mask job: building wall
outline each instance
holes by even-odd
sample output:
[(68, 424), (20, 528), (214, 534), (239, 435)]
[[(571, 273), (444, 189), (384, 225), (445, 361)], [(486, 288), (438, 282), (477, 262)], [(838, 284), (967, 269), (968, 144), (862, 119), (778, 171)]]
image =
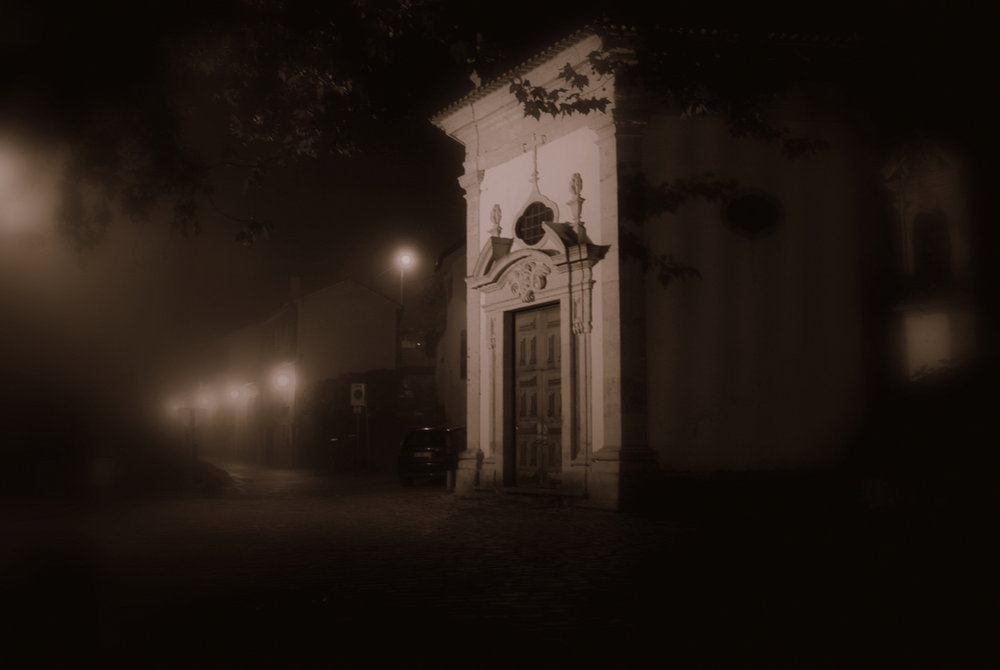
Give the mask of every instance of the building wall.
[[(599, 183), (599, 150), (596, 131), (585, 124), (585, 119), (571, 119), (538, 121), (523, 118), (515, 127), (521, 128), (521, 150), (519, 154), (496, 165), (487, 167), (480, 185), (479, 220), (479, 235), (485, 239), (492, 224), (490, 215), (494, 204), (500, 204), (503, 215), (502, 224), (507, 235), (511, 234), (513, 225), (523, 208), (531, 203), (534, 187), (530, 177), (537, 164), (538, 191), (552, 200), (551, 204), (556, 214), (556, 221), (568, 221), (570, 216), (567, 202), (572, 195), (569, 186), (570, 177), (575, 173), (580, 173), (586, 189), (586, 196), (582, 211), (583, 221), (596, 221), (600, 219), (601, 203), (600, 191), (593, 187)], [(492, 137), (485, 137), (484, 141), (497, 141)], [(537, 145), (537, 160), (534, 150)]]
[[(467, 199), (469, 377), (468, 384), (469, 448), (481, 458), (478, 475), (499, 483), (499, 455), (509, 441), (505, 338), (511, 312), (528, 307), (510, 295), (511, 275), (490, 259), (528, 256), (514, 233), (515, 220), (530, 201), (539, 199), (556, 211), (556, 222), (571, 222), (569, 178), (575, 173), (583, 178), (582, 218), (590, 241), (601, 250), (592, 270), (592, 294), (581, 293), (577, 279), (554, 286), (555, 268), (531, 305), (558, 302), (563, 314), (564, 408), (564, 474), (595, 504), (622, 505), (625, 479), (641, 482), (655, 462), (662, 470), (709, 471), (822, 467), (837, 464), (864, 411), (870, 343), (866, 343), (865, 282), (871, 222), (878, 220), (881, 203), (873, 203), (872, 165), (878, 163), (857, 145), (837, 116), (839, 103), (829, 90), (802, 90), (775, 105), (773, 121), (792, 135), (825, 142), (827, 148), (791, 159), (782, 154), (780, 144), (732, 137), (721, 119), (681, 117), (636, 94), (617, 98), (613, 81), (596, 80), (595, 90), (613, 100), (607, 113), (528, 119), (505, 87), (480, 93), (439, 115), (437, 125), (466, 146), (465, 175), (460, 179)], [(675, 210), (633, 221), (619, 185), (638, 172), (652, 185), (705, 176), (735, 185), (722, 202), (696, 197)], [(557, 85), (558, 67), (581, 63), (600, 41), (591, 35), (547, 52), (520, 74), (534, 84)], [(764, 194), (777, 204), (777, 225), (763, 235), (731, 226), (728, 207), (741, 196)], [(655, 264), (647, 269), (622, 243), (635, 234), (654, 258), (663, 256), (696, 269), (698, 277), (660, 283)], [(580, 321), (580, 295), (593, 309)]]
[[(521, 129), (522, 153), (499, 164), (485, 168), (479, 198), (479, 240), (488, 240), (493, 205), (500, 204), (502, 237), (514, 236), (515, 222), (525, 207), (537, 198), (531, 178), (536, 162), (531, 141), (538, 141), (537, 152), (538, 192), (554, 210), (557, 223), (569, 220), (570, 180), (575, 173), (580, 174), (584, 185), (583, 220), (588, 223), (588, 233), (594, 244), (608, 244), (617, 239), (616, 220), (601, 212), (601, 152), (596, 131), (586, 124), (602, 119), (573, 117), (541, 121), (521, 118), (514, 127)], [(603, 336), (617, 330), (617, 316), (612, 316), (613, 323), (605, 324), (605, 302), (618, 303), (618, 288), (614, 272), (607, 272), (603, 261), (594, 268), (596, 287), (593, 303), (594, 322), (600, 325), (595, 332), (594, 378), (614, 380), (617, 376), (613, 367), (605, 368), (606, 358), (600, 353), (607, 350)], [(610, 443), (620, 443), (620, 436), (605, 432), (605, 418), (600, 412), (592, 415), (592, 434), (600, 436), (595, 448), (599, 449)], [(593, 387), (592, 403), (598, 407), (618, 406), (613, 397), (605, 397), (606, 390), (616, 391), (618, 384), (612, 380), (610, 385), (597, 383)], [(479, 350), (488, 349), (490, 336), (488, 328), (480, 331)], [(487, 413), (493, 401), (487, 393), (479, 396)], [(485, 143), (504, 141), (503, 137), (483, 136), (480, 140)], [(515, 236), (512, 252), (528, 247)], [(571, 338), (564, 337), (567, 347)], [(611, 255), (619, 253), (616, 246)]]
[(657, 451), (661, 468), (675, 470), (710, 470), (811, 467), (835, 464), (860, 416), (865, 399), (861, 270), (861, 225), (867, 221), (859, 195), (860, 155), (850, 138), (828, 123), (796, 123), (794, 118), (778, 119), (796, 135), (825, 140), (828, 147), (810, 156), (786, 158), (776, 146), (756, 140), (732, 138), (719, 120), (657, 115), (648, 120), (643, 140), (643, 168), (652, 184), (709, 173), (720, 179), (736, 180), (735, 195), (751, 191), (773, 195), (779, 206), (778, 226), (770, 233), (754, 238), (727, 224), (725, 203), (696, 200), (646, 223), (645, 238), (651, 250), (697, 269), (701, 277), (677, 280), (664, 287), (652, 272), (646, 275), (649, 445)]
[[(299, 416), (312, 399), (311, 395), (321, 382), (350, 373), (395, 369), (397, 352), (397, 303), (355, 282), (349, 280), (297, 298), (285, 304), (266, 320), (239, 330), (227, 337), (224, 367), (205, 389), (211, 391), (212, 403), (202, 411), (211, 454), (279, 465), (300, 465), (315, 428)], [(349, 400), (345, 391), (343, 403), (346, 410)]]
[(397, 304), (387, 298), (355, 282), (348, 280), (303, 296), (298, 302), (299, 312), (296, 366), (298, 387), (303, 390), (324, 379), (334, 378), (345, 373), (394, 368), (396, 359), (396, 334)]
[(441, 260), (437, 272), (441, 279), (444, 302), (444, 328), (436, 346), (436, 382), (439, 401), (444, 409), (444, 419), (448, 425), (462, 427), (466, 425), (466, 382), (468, 375), (468, 356), (466, 311), (467, 307), (465, 277), (466, 273), (465, 246), (463, 245)]
[[(488, 253), (492, 237), (510, 239), (510, 254), (525, 259), (527, 245), (515, 237), (515, 222), (526, 206), (537, 199), (550, 207), (563, 225), (571, 220), (572, 178), (577, 173), (583, 181), (582, 217), (592, 246), (606, 250), (606, 256), (591, 269), (578, 266), (571, 279), (564, 266), (551, 274), (546, 288), (528, 300), (510, 295), (511, 274), (492, 278), (491, 284), (469, 294), (467, 321), (469, 353), (468, 404), (468, 453), (482, 459), (484, 482), (499, 482), (502, 454), (511, 439), (505, 405), (511, 392), (504, 382), (506, 334), (513, 311), (547, 303), (559, 305), (562, 317), (562, 383), (564, 476), (574, 488), (585, 489), (590, 456), (597, 451), (614, 452), (626, 446), (622, 417), (622, 348), (619, 305), (623, 288), (618, 271), (617, 150), (611, 113), (529, 119), (505, 88), (488, 93), (438, 119), (440, 127), (466, 146), (465, 174), (460, 180), (467, 199), (467, 273), (476, 275), (481, 254)], [(559, 69), (568, 62), (581, 66), (601, 42), (593, 35), (556, 47), (551, 58), (524, 75), (536, 84), (557, 84)], [(592, 93), (614, 98), (612, 81), (594, 76)], [(565, 287), (573, 280), (585, 294), (586, 310)], [(567, 246), (555, 239), (540, 246), (565, 257)], [(581, 385), (574, 382), (578, 369), (586, 370)], [(582, 309), (587, 314), (582, 323), (575, 322)], [(468, 483), (461, 467), (459, 481)], [(470, 276), (470, 281), (480, 281), (482, 276)], [(575, 347), (576, 338), (587, 346)]]

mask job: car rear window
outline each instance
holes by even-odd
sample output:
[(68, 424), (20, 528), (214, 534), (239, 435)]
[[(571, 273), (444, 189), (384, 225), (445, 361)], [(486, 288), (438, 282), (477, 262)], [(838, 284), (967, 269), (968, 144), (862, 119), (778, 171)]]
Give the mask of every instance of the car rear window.
[(424, 431), (416, 431), (409, 433), (405, 436), (403, 446), (408, 449), (418, 449), (430, 447), (444, 447), (446, 443), (446, 435), (444, 430), (426, 430)]

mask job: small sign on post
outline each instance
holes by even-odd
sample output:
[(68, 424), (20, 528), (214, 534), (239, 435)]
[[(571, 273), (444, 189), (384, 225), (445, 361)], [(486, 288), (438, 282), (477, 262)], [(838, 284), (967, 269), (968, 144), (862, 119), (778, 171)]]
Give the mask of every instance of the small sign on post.
[(350, 401), (355, 413), (360, 413), (362, 409), (366, 406), (366, 389), (364, 383), (352, 383), (350, 393)]

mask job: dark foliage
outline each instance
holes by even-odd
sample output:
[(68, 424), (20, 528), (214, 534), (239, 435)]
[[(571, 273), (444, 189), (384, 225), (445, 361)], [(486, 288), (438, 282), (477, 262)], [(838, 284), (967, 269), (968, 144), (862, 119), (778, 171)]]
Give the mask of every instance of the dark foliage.
[[(516, 78), (510, 83), (509, 90), (523, 108), (525, 115), (539, 119), (543, 113), (553, 116), (566, 116), (574, 113), (587, 114), (597, 111), (605, 112), (611, 101), (606, 96), (596, 97), (587, 94), (587, 90), (590, 85), (590, 77), (579, 73), (567, 62), (560, 72), (560, 78), (568, 85), (564, 87), (548, 88), (531, 84), (529, 80)], [(592, 56), (598, 56), (596, 52)]]
[(621, 176), (619, 180), (619, 188), (622, 216), (626, 219), (640, 223), (652, 218), (674, 213), (683, 205), (694, 199), (698, 199), (713, 202), (721, 201), (732, 193), (737, 186), (736, 181), (719, 179), (712, 173), (652, 185), (644, 174), (636, 173)]
[[(722, 201), (736, 189), (736, 183), (732, 180), (719, 180), (711, 173), (654, 185), (650, 183), (644, 174), (634, 173), (619, 177), (619, 200), (623, 218), (640, 225), (668, 214), (676, 213), (681, 206), (695, 199), (713, 202)], [(621, 237), (621, 249), (625, 255), (639, 261), (644, 271), (654, 268), (659, 281), (665, 286), (677, 280), (702, 277), (697, 268), (680, 262), (668, 254), (655, 254), (640, 236), (632, 232), (624, 232)]]
[[(969, 139), (965, 120), (988, 120), (977, 73), (989, 56), (976, 15), (931, 4), (917, 9), (902, 6), (810, 7), (808, 12), (770, 6), (679, 2), (660, 10), (638, 2), (553, 3), (546, 13), (527, 3), (484, 6), (440, 0), (358, 0), (324, 3), (301, 0), (222, 0), (205, 4), (109, 2), (54, 8), (43, 2), (5, 6), (0, 45), (0, 127), (18, 128), (48, 144), (69, 149), (63, 229), (80, 248), (100, 243), (109, 222), (119, 215), (139, 221), (167, 215), (180, 233), (197, 234), (216, 190), (239, 174), (248, 188), (263, 182), (268, 172), (302, 160), (353, 154), (380, 141), (383, 121), (402, 118), (421, 123), (435, 108), (468, 91), (471, 82), (485, 81), (577, 26), (596, 20), (610, 38), (608, 50), (589, 55), (590, 74), (565, 65), (555, 89), (516, 79), (509, 88), (530, 116), (604, 112), (611, 103), (593, 90), (599, 78), (614, 74), (621, 85), (654, 92), (684, 115), (723, 115), (732, 134), (774, 143), (790, 157), (819, 149), (810, 138), (794, 136), (771, 120), (769, 108), (792, 81), (834, 81), (845, 85), (861, 131), (876, 144), (927, 132)], [(238, 224), (238, 242), (249, 245), (265, 237), (272, 223), (229, 212), (218, 213)], [(185, 126), (185, 113), (208, 125), (222, 147), (207, 146)]]
[(701, 278), (701, 274), (695, 267), (679, 262), (670, 255), (664, 254), (655, 254), (645, 242), (636, 234), (629, 232), (623, 232), (620, 239), (621, 249), (625, 256), (640, 261), (643, 271), (647, 271), (651, 268), (655, 269), (657, 278), (664, 287), (677, 280), (684, 279)]

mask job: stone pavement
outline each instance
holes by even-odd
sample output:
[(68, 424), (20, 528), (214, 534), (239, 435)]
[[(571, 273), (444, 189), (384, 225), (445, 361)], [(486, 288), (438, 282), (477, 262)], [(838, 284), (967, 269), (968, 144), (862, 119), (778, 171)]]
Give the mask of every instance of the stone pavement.
[(83, 506), (55, 503), (7, 506), (2, 517), (4, 601), (14, 623), (7, 626), (8, 645), (29, 653), (37, 666), (162, 667), (497, 668), (501, 667), (728, 668), (986, 667), (980, 643), (992, 629), (996, 609), (981, 580), (984, 557), (964, 530), (941, 523), (911, 527), (899, 519), (832, 514), (764, 520), (738, 514), (721, 518), (624, 514), (570, 507), (549, 500), (518, 496), (457, 497), (431, 485), (402, 488), (389, 476), (328, 477), (312, 473), (229, 466), (237, 487), (223, 495), (102, 502)]

